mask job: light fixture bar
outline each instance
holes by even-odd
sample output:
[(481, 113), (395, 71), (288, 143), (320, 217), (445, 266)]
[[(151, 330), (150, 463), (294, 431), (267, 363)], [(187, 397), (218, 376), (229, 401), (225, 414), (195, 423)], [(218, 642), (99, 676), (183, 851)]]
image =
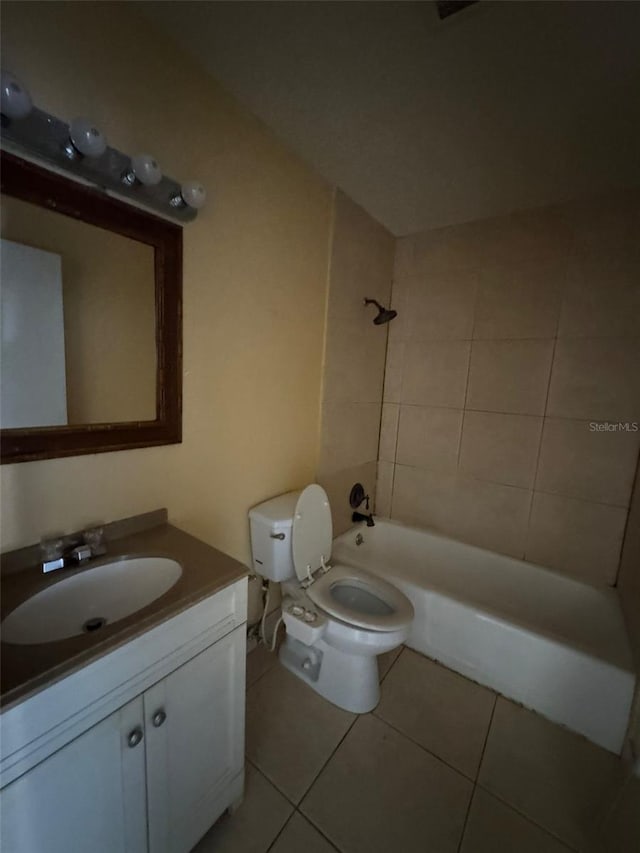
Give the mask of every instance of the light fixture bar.
[(145, 185), (137, 181), (129, 182), (122, 179), (131, 172), (131, 158), (114, 148), (107, 146), (103, 154), (97, 157), (70, 157), (68, 151), (70, 140), (70, 126), (61, 120), (33, 106), (29, 114), (18, 120), (6, 120), (2, 117), (2, 147), (14, 154), (53, 166), (56, 171), (61, 171), (96, 186), (136, 204), (153, 210), (164, 216), (182, 222), (193, 221), (197, 215), (197, 210), (186, 204), (177, 207), (170, 200), (181, 196), (181, 184), (163, 175), (156, 185)]

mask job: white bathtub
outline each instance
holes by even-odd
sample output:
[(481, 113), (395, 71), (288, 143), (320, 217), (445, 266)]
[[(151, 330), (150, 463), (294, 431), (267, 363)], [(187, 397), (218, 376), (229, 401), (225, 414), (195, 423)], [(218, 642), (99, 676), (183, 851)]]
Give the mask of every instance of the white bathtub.
[[(622, 748), (636, 679), (618, 596), (613, 589), (593, 587), (550, 570), (385, 519), (376, 519), (375, 528), (360, 525), (335, 539), (332, 560), (360, 566), (393, 582), (410, 598), (417, 614), (407, 645), (482, 684), (492, 688), (618, 754)], [(362, 545), (356, 545), (357, 533), (364, 537)]]

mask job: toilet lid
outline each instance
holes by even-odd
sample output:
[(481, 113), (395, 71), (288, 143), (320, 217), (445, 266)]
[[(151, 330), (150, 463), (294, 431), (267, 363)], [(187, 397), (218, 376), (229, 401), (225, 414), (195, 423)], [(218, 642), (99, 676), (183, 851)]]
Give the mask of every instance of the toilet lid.
[(328, 562), (331, 554), (332, 540), (332, 523), (330, 506), (327, 494), (321, 486), (313, 484), (306, 487), (301, 493), (296, 504), (292, 528), (292, 547), (294, 567), (299, 581), (304, 580), (321, 566), (321, 558)]

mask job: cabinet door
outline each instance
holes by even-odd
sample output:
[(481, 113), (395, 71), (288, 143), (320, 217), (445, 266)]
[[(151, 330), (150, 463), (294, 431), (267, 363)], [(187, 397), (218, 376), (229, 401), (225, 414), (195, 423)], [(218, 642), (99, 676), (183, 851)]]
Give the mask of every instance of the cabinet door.
[(131, 747), (128, 741), (133, 729), (143, 730), (143, 701), (139, 697), (112, 714), (7, 786), (0, 793), (0, 803), (2, 815), (1, 846), (3, 853), (127, 853), (144, 853), (147, 849), (145, 810), (145, 757), (144, 740)]
[(146, 733), (149, 834), (149, 853), (187, 853), (229, 805), (227, 787), (243, 769), (244, 744), (245, 628), (241, 626), (198, 655), (145, 693), (144, 700)]

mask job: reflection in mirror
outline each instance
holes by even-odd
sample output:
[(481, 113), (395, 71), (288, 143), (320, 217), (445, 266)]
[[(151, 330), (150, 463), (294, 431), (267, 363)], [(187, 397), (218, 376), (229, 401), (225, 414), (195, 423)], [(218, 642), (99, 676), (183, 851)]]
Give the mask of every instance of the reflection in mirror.
[(156, 416), (156, 318), (154, 252), (153, 246), (3, 194), (1, 273), (1, 328), (0, 427), (11, 428), (141, 421), (153, 421)]
[(4, 274), (13, 281), (9, 289), (3, 289), (2, 341), (3, 357), (1, 403), (6, 403), (0, 436), (0, 460), (2, 464), (171, 444), (181, 442), (182, 314), (182, 230), (179, 226), (92, 188), (1, 150), (0, 188), (3, 208)]

